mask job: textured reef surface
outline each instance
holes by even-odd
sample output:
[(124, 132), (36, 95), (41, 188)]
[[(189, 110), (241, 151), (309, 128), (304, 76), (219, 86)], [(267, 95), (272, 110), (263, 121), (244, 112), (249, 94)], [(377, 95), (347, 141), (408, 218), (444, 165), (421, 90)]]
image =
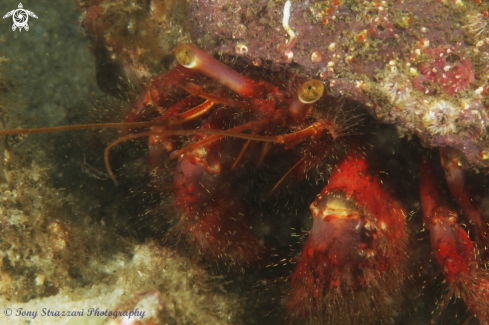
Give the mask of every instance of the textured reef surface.
[(478, 167), (488, 166), (486, 138), (487, 69), (489, 58), (487, 2), (453, 0), (439, 1), (292, 1), (288, 7), (284, 1), (222, 1), (196, 1), (190, 3), (189, 16), (193, 40), (207, 51), (221, 55), (239, 56), (250, 64), (277, 69), (292, 68), (296, 74), (323, 79), (331, 96), (353, 99), (363, 105), (370, 114), (382, 122), (397, 125), (401, 135), (416, 135), (426, 147), (448, 146), (462, 150), (468, 163)]

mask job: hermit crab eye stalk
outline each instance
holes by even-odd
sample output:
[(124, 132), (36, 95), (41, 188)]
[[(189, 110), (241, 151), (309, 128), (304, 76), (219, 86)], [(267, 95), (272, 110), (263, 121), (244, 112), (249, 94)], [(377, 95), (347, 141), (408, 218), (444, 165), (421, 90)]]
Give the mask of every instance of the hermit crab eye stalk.
[(189, 69), (195, 70), (211, 78), (228, 87), (243, 97), (250, 97), (253, 95), (254, 85), (252, 80), (239, 74), (203, 51), (189, 44), (179, 44), (176, 49), (176, 59), (181, 65)]
[(319, 99), (320, 99), (323, 94), (324, 90), (324, 86), (322, 82), (318, 80), (312, 80), (303, 84), (299, 89), (298, 93), (298, 97), (301, 102), (305, 104), (311, 104), (315, 102)]
[(322, 82), (318, 80), (310, 80), (302, 85), (299, 89), (297, 94), (294, 98), (289, 105), (290, 112), (295, 118), (299, 120), (303, 120), (310, 112), (312, 108), (312, 104), (321, 98), (324, 92), (324, 86)]
[(176, 54), (176, 58), (179, 63), (185, 67), (191, 69), (194, 67), (195, 63), (195, 57), (194, 52), (189, 49), (187, 49), (185, 45), (181, 45), (177, 47)]

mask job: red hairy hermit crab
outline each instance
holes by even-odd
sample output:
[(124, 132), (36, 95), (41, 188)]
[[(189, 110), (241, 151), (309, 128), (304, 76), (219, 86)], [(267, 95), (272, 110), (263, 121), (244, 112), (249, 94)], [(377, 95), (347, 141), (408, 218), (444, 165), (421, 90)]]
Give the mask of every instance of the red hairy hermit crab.
[[(172, 224), (170, 231), (210, 261), (229, 269), (248, 271), (249, 266), (279, 264), (275, 261), (295, 261), (294, 271), (286, 276), (288, 288), (282, 299), (277, 299), (276, 309), (281, 306), (287, 310), (287, 319), (292, 323), (329, 323), (333, 324), (402, 322), (401, 315), (409, 312), (410, 307), (403, 308), (402, 303), (409, 298), (409, 282), (416, 282), (419, 252), (415, 246), (416, 230), (421, 226), (411, 225), (404, 202), (388, 185), (380, 170), (375, 167), (373, 151), (367, 148), (367, 142), (354, 138), (353, 133), (362, 131), (353, 109), (343, 106), (328, 96), (321, 81), (304, 79), (291, 73), (275, 72), (235, 62), (232, 69), (191, 44), (181, 44), (176, 49), (176, 58), (180, 64), (165, 74), (154, 77), (134, 102), (123, 123), (88, 124), (40, 129), (3, 130), (0, 134), (34, 133), (99, 128), (123, 128), (125, 134), (106, 148), (105, 157), (109, 174), (116, 180), (109, 163), (109, 150), (120, 142), (149, 136), (149, 154), (155, 187), (167, 192), (165, 205)], [(421, 158), (420, 194), (424, 228), (428, 230), (435, 257), (449, 290), (440, 306), (445, 307), (453, 295), (462, 298), (468, 311), (483, 324), (489, 324), (489, 283), (483, 259), (487, 234), (480, 207), (468, 197), (470, 193), (461, 168), (463, 161), (454, 149), (440, 152), (450, 191), (466, 214), (471, 234), (458, 220), (454, 209), (448, 204), (427, 156)], [(300, 218), (308, 205), (313, 217), (313, 223), (301, 254), (278, 249), (270, 241), (262, 228), (254, 232), (249, 225), (258, 214), (272, 226), (280, 224), (274, 218), (272, 201), (283, 203), (287, 218)], [(309, 193), (309, 185), (320, 193)], [(136, 133), (141, 127), (150, 129)]]

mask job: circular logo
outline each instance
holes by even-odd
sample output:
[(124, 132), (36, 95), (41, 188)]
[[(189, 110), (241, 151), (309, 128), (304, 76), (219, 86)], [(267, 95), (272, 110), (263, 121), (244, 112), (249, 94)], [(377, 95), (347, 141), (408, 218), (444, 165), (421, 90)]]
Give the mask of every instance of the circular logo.
[(27, 20), (27, 13), (24, 11), (26, 10), (18, 9), (15, 11), (14, 18), (14, 22), (18, 25), (23, 25)]

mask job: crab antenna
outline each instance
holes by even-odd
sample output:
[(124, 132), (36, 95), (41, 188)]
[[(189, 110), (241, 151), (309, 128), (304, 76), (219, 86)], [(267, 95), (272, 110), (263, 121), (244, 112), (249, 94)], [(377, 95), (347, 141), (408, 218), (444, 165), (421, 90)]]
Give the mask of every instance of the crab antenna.
[(254, 91), (254, 84), (252, 80), (236, 72), (203, 51), (189, 44), (179, 44), (176, 49), (176, 58), (181, 65), (185, 67), (202, 73), (235, 91), (241, 96), (247, 98), (252, 96)]
[(271, 195), (279, 186), (279, 185), (283, 183), (283, 182), (291, 172), (301, 164), (305, 159), (309, 157), (309, 154), (307, 154), (304, 156), (297, 162), (281, 177), (279, 181), (277, 181), (273, 187), (268, 193), (268, 195)]
[(139, 128), (155, 126), (161, 126), (175, 124), (175, 121), (171, 119), (165, 120), (155, 120), (143, 122), (111, 123), (102, 123), (86, 124), (72, 125), (52, 127), (38, 128), (24, 128), (14, 129), (0, 130), (0, 135), (28, 134), (37, 133), (47, 133), (67, 131), (81, 130), (94, 129), (99, 129), (130, 128)]
[(289, 109), (292, 115), (297, 119), (302, 121), (310, 112), (312, 108), (312, 104), (322, 97), (324, 90), (324, 86), (322, 82), (318, 80), (310, 80), (302, 85), (299, 89), (297, 94), (294, 98), (289, 105)]

